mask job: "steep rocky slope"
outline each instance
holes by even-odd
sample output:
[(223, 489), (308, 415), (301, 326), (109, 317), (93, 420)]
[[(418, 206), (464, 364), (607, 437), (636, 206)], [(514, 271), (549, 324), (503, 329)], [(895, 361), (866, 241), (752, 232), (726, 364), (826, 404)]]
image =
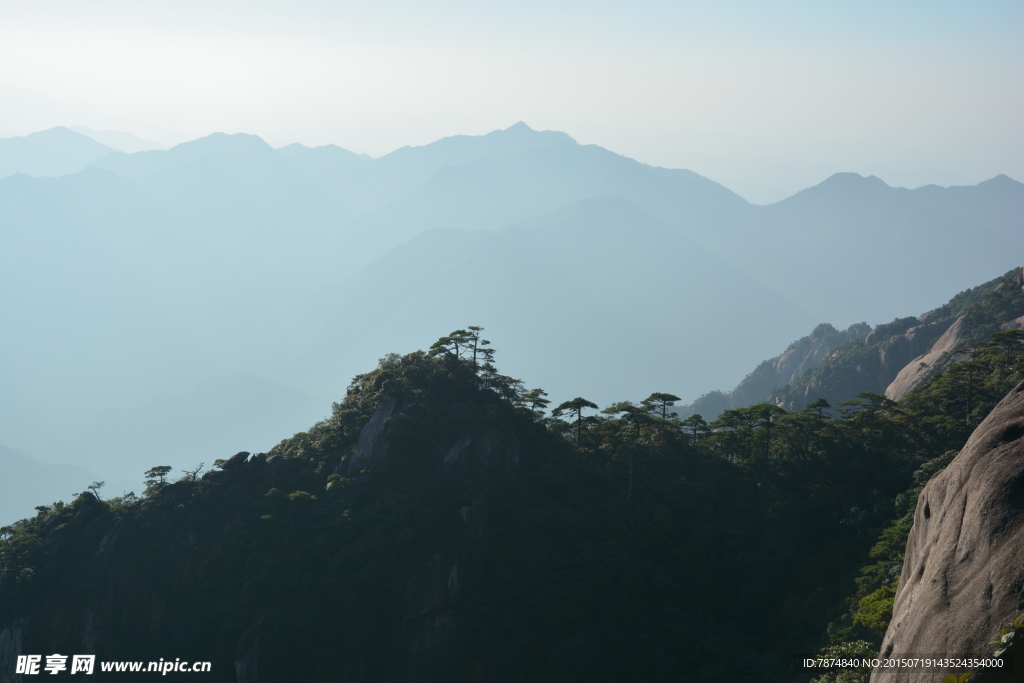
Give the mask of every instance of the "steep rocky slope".
[[(883, 656), (911, 653), (932, 653), (941, 655), (986, 654), (995, 650), (988, 644), (1024, 607), (1024, 480), (1024, 383), (1020, 384), (988, 415), (953, 462), (929, 482), (919, 498), (909, 539), (892, 618), (881, 647)], [(895, 683), (908, 675), (891, 672), (875, 672), (871, 683)], [(947, 672), (914, 677), (914, 681), (940, 681)]]
[(840, 347), (820, 365), (788, 386), (771, 391), (770, 400), (788, 409), (797, 409), (819, 398), (824, 398), (834, 405), (843, 400), (855, 398), (860, 391), (882, 393), (896, 375), (919, 354), (927, 350), (953, 323), (954, 319), (939, 312), (931, 312), (920, 317), (901, 318), (886, 324), (876, 326), (868, 335)]
[(828, 324), (820, 324), (808, 335), (791, 344), (784, 353), (763, 362), (730, 392), (713, 391), (703, 395), (691, 404), (676, 409), (681, 417), (698, 414), (710, 419), (725, 411), (764, 402), (772, 402), (788, 410), (799, 410), (819, 398), (825, 398), (834, 407), (841, 401), (853, 399), (861, 392), (883, 394), (891, 400), (898, 400), (953, 363), (970, 358), (970, 352), (961, 348), (970, 343), (985, 340), (994, 332), (1024, 328), (1024, 269), (1015, 269), (1001, 277), (961, 293), (942, 306), (916, 317), (904, 317), (872, 328), (862, 322), (841, 331)]
[(956, 352), (969, 343), (985, 341), (995, 332), (1016, 327), (1024, 310), (1024, 272), (1018, 268), (1001, 277), (959, 294), (946, 304), (918, 317), (905, 317), (876, 327), (866, 336), (836, 348), (822, 363), (791, 384), (775, 389), (770, 393), (769, 400), (786, 409), (799, 409), (819, 398), (826, 398), (834, 407), (841, 401), (853, 399), (861, 392), (883, 394), (894, 400), (901, 398), (951, 363), (968, 357)]
[(836, 329), (827, 322), (817, 326), (810, 334), (794, 342), (780, 355), (763, 362), (729, 393), (716, 391), (703, 395), (693, 403), (677, 410), (682, 418), (696, 413), (711, 419), (725, 410), (751, 405), (765, 401), (772, 390), (791, 384), (822, 363), (834, 349), (868, 334), (872, 329), (865, 323), (857, 323), (842, 331)]
[[(1010, 307), (1002, 316), (995, 316), (986, 324), (977, 325), (979, 321), (970, 319), (968, 311), (958, 317), (932, 345), (927, 351), (911, 361), (901, 370), (885, 390), (886, 397), (895, 400), (902, 398), (906, 393), (924, 382), (938, 370), (952, 363), (967, 357), (967, 354), (955, 354), (956, 350), (976, 337), (979, 333), (992, 332), (997, 324), (1000, 331), (1024, 328), (1024, 316), (1006, 318), (1018, 312), (1015, 307)], [(1024, 269), (1020, 269), (1014, 277), (1007, 277), (995, 287), (994, 292), (1008, 299), (1020, 292), (1024, 292)]]

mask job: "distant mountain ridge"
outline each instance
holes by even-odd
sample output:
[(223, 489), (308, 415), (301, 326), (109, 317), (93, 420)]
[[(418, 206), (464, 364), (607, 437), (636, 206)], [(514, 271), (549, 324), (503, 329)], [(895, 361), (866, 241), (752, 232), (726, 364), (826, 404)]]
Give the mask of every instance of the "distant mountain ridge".
[(1001, 277), (962, 293), (943, 306), (918, 317), (903, 318), (877, 327), (866, 337), (839, 348), (819, 366), (789, 386), (771, 392), (770, 400), (787, 409), (798, 408), (822, 396), (834, 405), (839, 401), (855, 398), (858, 392), (865, 391), (886, 395), (889, 399), (898, 400), (951, 362), (964, 359), (953, 355), (954, 351), (971, 341), (984, 342), (996, 331), (1024, 327), (1024, 270), (1018, 268)]
[[(746, 347), (746, 331), (752, 325), (781, 345), (783, 330), (814, 322), (813, 316), (775, 294), (624, 199), (614, 197), (582, 201), (544, 216), (496, 231), (468, 231), (451, 228), (426, 231), (315, 301), (314, 310), (324, 311), (322, 326), (311, 337), (310, 347), (296, 358), (330, 358), (329, 363), (310, 366), (306, 372), (322, 375), (325, 369), (343, 383), (386, 342), (415, 344), (415, 336), (444, 334), (467, 317), (484, 326), (491, 338), (503, 340), (502, 347), (516, 349), (516, 357), (503, 357), (503, 366), (518, 377), (542, 377), (545, 388), (557, 395), (579, 392), (606, 403), (622, 395), (640, 399), (634, 386), (675, 385), (683, 375), (695, 384), (711, 381), (712, 370), (743, 358), (754, 360), (757, 352)], [(693, 283), (715, 283), (716, 296), (731, 302), (732, 315), (721, 316), (716, 299), (675, 300), (681, 272)], [(361, 330), (344, 355), (332, 354), (330, 350), (354, 328)], [(695, 323), (705, 332), (702, 336), (688, 335)], [(676, 355), (684, 338), (686, 355)], [(616, 367), (608, 367), (607, 358), (617, 358)], [(552, 299), (561, 303), (551, 306), (538, 305)], [(674, 359), (666, 371), (666, 358)]]
[[(70, 435), (89, 432), (101, 415), (184, 395), (214, 375), (252, 375), (283, 392), (336, 396), (355, 372), (389, 348), (439, 336), (471, 320), (501, 334), (517, 352), (505, 367), (554, 392), (587, 392), (596, 401), (620, 400), (665, 390), (692, 400), (713, 387), (739, 383), (741, 373), (826, 319), (842, 327), (861, 320), (889, 319), (925, 308), (1016, 264), (1024, 248), (1024, 185), (1003, 176), (974, 187), (903, 190), (845, 173), (770, 207), (753, 206), (728, 189), (690, 171), (652, 167), (560, 133), (518, 125), (482, 136), (457, 136), (372, 159), (334, 147), (273, 149), (257, 136), (219, 133), (165, 150), (128, 154), (107, 150), (78, 173), (55, 178), (17, 175), (0, 181), (0, 310), (10, 330), (0, 341), (0, 438), (28, 452), (50, 459), (47, 447), (73, 448)], [(578, 347), (631, 358), (606, 375), (599, 355), (573, 354)], [(57, 399), (81, 406), (55, 426), (49, 413)], [(183, 445), (180, 466), (194, 466)], [(96, 142), (68, 131), (75, 144)], [(124, 450), (115, 457), (124, 463), (137, 456)]]
[(33, 176), (56, 176), (77, 173), (96, 161), (113, 152), (113, 149), (96, 141), (91, 138), (64, 127), (58, 127), (30, 134), (26, 136), (0, 139), (0, 180), (20, 172)]
[(762, 363), (728, 394), (718, 391), (709, 392), (690, 404), (677, 409), (682, 418), (696, 413), (706, 417), (716, 417), (724, 411), (766, 402), (774, 403), (787, 410), (799, 410), (818, 398), (824, 398), (835, 408), (840, 401), (855, 399), (860, 391), (881, 394), (892, 400), (898, 400), (950, 365), (971, 357), (960, 348), (971, 341), (983, 342), (994, 332), (1024, 328), (1024, 269), (1018, 269), (959, 294), (947, 303), (918, 317), (904, 317), (872, 328), (864, 323), (855, 324), (845, 331), (838, 331), (829, 324), (821, 324), (809, 335), (791, 344), (784, 353)]

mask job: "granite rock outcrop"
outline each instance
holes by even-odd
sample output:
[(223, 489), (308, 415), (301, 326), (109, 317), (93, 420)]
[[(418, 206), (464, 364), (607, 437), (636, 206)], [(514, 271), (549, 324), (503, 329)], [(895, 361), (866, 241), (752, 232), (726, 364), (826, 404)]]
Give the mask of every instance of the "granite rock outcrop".
[[(943, 655), (986, 654), (995, 649), (987, 644), (998, 636), (999, 630), (1024, 609), (1024, 417), (1024, 382), (1011, 391), (981, 424), (952, 463), (929, 481), (918, 500), (890, 625), (883, 640), (881, 656), (909, 653), (931, 653)], [(906, 674), (878, 671), (871, 678), (872, 683), (898, 683)], [(948, 672), (914, 676), (916, 681), (941, 681)]]

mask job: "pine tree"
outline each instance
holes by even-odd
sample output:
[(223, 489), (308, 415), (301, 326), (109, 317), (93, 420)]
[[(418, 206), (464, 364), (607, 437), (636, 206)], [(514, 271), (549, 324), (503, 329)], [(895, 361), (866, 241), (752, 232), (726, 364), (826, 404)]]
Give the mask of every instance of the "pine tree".
[(577, 437), (577, 445), (581, 445), (582, 423), (582, 410), (586, 408), (597, 410), (597, 405), (581, 397), (577, 397), (561, 404), (552, 412), (552, 416), (557, 418), (566, 413), (575, 413), (576, 417)]
[(668, 393), (661, 393), (657, 392), (652, 394), (640, 403), (649, 412), (660, 416), (664, 421), (678, 416), (676, 412), (668, 413), (668, 408), (674, 406), (676, 401), (682, 400), (680, 398)]

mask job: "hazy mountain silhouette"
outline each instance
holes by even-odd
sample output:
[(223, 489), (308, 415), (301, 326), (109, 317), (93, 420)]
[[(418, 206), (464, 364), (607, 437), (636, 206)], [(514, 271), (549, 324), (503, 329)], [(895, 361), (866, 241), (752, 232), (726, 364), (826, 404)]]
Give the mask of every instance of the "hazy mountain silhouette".
[(471, 164), (483, 160), (497, 160), (531, 151), (577, 147), (576, 143), (565, 133), (550, 131), (537, 132), (521, 122), (504, 130), (497, 130), (482, 136), (459, 135), (445, 138), (423, 146), (406, 146), (376, 159), (353, 153), (333, 145), (309, 149), (297, 143), (277, 150), (311, 179), (333, 193), (356, 214), (371, 212), (399, 198), (443, 169)]
[(260, 271), (262, 280), (275, 280), (276, 289), (268, 284), (262, 288), (288, 297), (295, 286), (307, 284), (310, 277), (319, 285), (333, 280), (331, 267), (347, 233), (338, 228), (344, 219), (343, 209), (258, 136), (217, 133), (167, 150), (111, 155), (96, 165), (129, 180), (200, 236), (202, 249), (216, 255), (219, 269), (251, 273)]
[(30, 134), (26, 136), (0, 139), (0, 179), (18, 173), (23, 173), (33, 176), (56, 176), (80, 172), (79, 171), (115, 150), (96, 141), (91, 138), (64, 127), (56, 127), (47, 130)]
[(335, 197), (356, 216), (349, 228), (361, 252), (377, 255), (423, 230), (435, 227), (458, 227), (475, 230), (501, 227), (578, 201), (620, 195), (671, 225), (718, 227), (721, 222), (735, 222), (750, 205), (735, 193), (690, 171), (652, 167), (593, 145), (580, 145), (564, 133), (534, 131), (523, 123), (482, 136), (454, 136), (428, 145), (402, 148), (378, 159), (366, 159), (337, 148), (283, 149), (282, 153), (308, 175), (336, 178)]
[[(637, 399), (652, 391), (671, 391), (687, 400), (742, 379), (742, 373), (819, 323), (876, 322), (937, 305), (966, 288), (1017, 265), (1024, 246), (1024, 185), (1002, 175), (975, 187), (899, 189), (853, 174), (840, 174), (772, 206), (754, 206), (721, 185), (691, 172), (652, 167), (558, 133), (518, 125), (483, 136), (457, 136), (372, 159), (335, 147), (273, 149), (257, 136), (216, 134), (162, 151), (121, 154), (63, 128), (0, 143), (20, 145), (50, 140), (32, 159), (66, 158), (83, 143), (99, 155), (90, 169), (58, 178), (8, 177), (0, 181), (0, 312), (6, 325), (0, 346), (0, 439), (39, 457), (59, 461), (61, 453), (91, 453), (115, 469), (138, 460), (129, 477), (156, 463), (188, 468), (201, 458), (185, 445), (136, 450), (133, 437), (103, 439), (119, 422), (155, 425), (160, 410), (182, 416), (216, 376), (254, 375), (269, 406), (293, 399), (313, 413), (268, 427), (274, 434), (316, 420), (352, 377), (386, 351), (415, 348), (458, 327), (482, 324), (502, 353), (502, 369), (562, 398), (583, 394), (597, 401)], [(212, 403), (211, 424), (232, 424), (231, 406)], [(229, 443), (237, 432), (203, 433), (203, 443)], [(309, 394), (323, 398), (323, 408), (295, 398)], [(115, 478), (97, 465), (97, 476)]]
[(404, 237), (426, 227), (441, 225), (471, 229), (494, 228), (554, 210), (569, 203), (608, 196), (621, 196), (662, 220), (668, 219), (692, 238), (690, 227), (711, 225), (716, 230), (722, 223), (734, 221), (748, 206), (745, 200), (719, 185), (688, 171), (650, 167), (595, 146), (575, 146), (529, 150), (500, 159), (481, 159), (462, 166), (444, 168), (366, 220), (364, 224), (379, 231), (391, 229)]
[(761, 343), (783, 348), (791, 331), (814, 325), (815, 318), (620, 197), (582, 201), (542, 217), (496, 231), (432, 230), (421, 234), (315, 302), (315, 310), (325, 311), (325, 320), (309, 351), (297, 357), (319, 360), (306, 371), (314, 378), (327, 368), (338, 393), (361, 365), (374, 360), (383, 344), (412, 349), (422, 338), (436, 338), (471, 322), (483, 325), (500, 350), (502, 370), (561, 395), (581, 394), (603, 403), (625, 399), (639, 400), (652, 391), (689, 392), (736, 368), (735, 381), (741, 380), (743, 363), (755, 364), (762, 358)]
[[(19, 447), (51, 460), (73, 451), (92, 462), (102, 477), (138, 477), (154, 456), (167, 457), (175, 468), (208, 457), (176, 440), (143, 448), (115, 428), (120, 415), (125, 425), (159, 423), (152, 413), (132, 413), (139, 405), (163, 405), (171, 415), (198, 401), (192, 389), (211, 377), (242, 373), (273, 374), (259, 391), (300, 407), (301, 419), (290, 419), (288, 410), (258, 412), (267, 439), (301, 427), (329, 407), (330, 397), (304, 403), (281, 381), (278, 356), (289, 354), (289, 310), (315, 287), (335, 280), (340, 250), (329, 243), (338, 212), (329, 199), (271, 148), (254, 136), (213, 136), (163, 152), (116, 153), (103, 163), (118, 172), (93, 167), (75, 175), (36, 179), (21, 175), (0, 182), (0, 313), (9, 324), (0, 343), (0, 431)], [(199, 431), (188, 442), (210, 448), (254, 434), (251, 422), (221, 437)], [(237, 398), (206, 405), (218, 427), (242, 423), (232, 417)], [(76, 406), (55, 420), (56, 405)], [(252, 448), (268, 448), (256, 438)]]
[[(124, 424), (156, 424), (155, 418), (131, 414), (129, 409), (167, 395), (182, 397), (206, 377), (245, 372), (279, 372), (277, 357), (293, 332), (285, 328), (287, 305), (305, 296), (309, 289), (283, 287), (290, 280), (307, 281), (295, 274), (299, 264), (291, 261), (277, 274), (268, 271), (275, 260), (283, 264), (283, 251), (264, 244), (271, 253), (258, 262), (245, 258), (245, 249), (170, 210), (131, 182), (95, 168), (73, 176), (40, 179), (18, 176), (0, 182), (0, 316), (7, 322), (0, 344), (0, 431), (21, 447), (51, 460), (72, 451), (89, 456), (102, 477), (113, 478), (100, 464), (122, 463), (131, 455), (144, 465), (154, 455), (166, 453), (166, 444), (151, 444), (142, 452), (132, 440), (118, 440), (123, 430), (106, 431), (116, 422), (108, 414), (133, 415)], [(300, 420), (281, 410), (278, 421), (263, 412), (260, 424), (275, 435), (303, 425), (313, 416), (304, 412)], [(212, 414), (230, 415), (238, 404), (238, 398), (208, 407)], [(200, 432), (193, 442), (209, 447), (228, 441)], [(318, 415), (330, 402), (326, 396), (316, 404), (297, 403)], [(287, 388), (271, 383), (261, 392), (293, 397)], [(120, 446), (106, 451), (94, 444), (102, 437)], [(191, 462), (196, 451), (182, 448), (177, 457)], [(222, 427), (238, 420), (213, 418)], [(133, 466), (124, 476), (136, 476), (143, 471)], [(195, 396), (180, 399), (184, 405), (197, 402)], [(253, 432), (240, 429), (231, 439)], [(171, 421), (187, 434), (184, 423)]]
[(758, 208), (746, 227), (719, 235), (734, 248), (718, 247), (734, 264), (823, 317), (844, 325), (863, 320), (890, 320), (909, 310), (927, 310), (966, 288), (1015, 266), (1024, 250), (1024, 185), (1002, 175), (973, 187), (891, 188), (878, 178), (842, 172), (777, 204)]
[(365, 210), (375, 204), (368, 195), (369, 187), (378, 185), (369, 178), (373, 168), (372, 158), (349, 151), (335, 145), (329, 145), (313, 148), (308, 148), (296, 142), (285, 147), (280, 148), (276, 151), (288, 160), (310, 180), (348, 212)]
[[(202, 270), (202, 251), (196, 249), (196, 235), (137, 188), (107, 172), (91, 169), (72, 176), (34, 179), (21, 175), (0, 181), (0, 315), (5, 321), (5, 333), (0, 340), (0, 374), (4, 379), (0, 397), (0, 430), (14, 440), (15, 435), (50, 433), (79, 428), (112, 401), (142, 396), (172, 381), (189, 365), (201, 364), (195, 354), (210, 356), (198, 329), (187, 324), (191, 316), (208, 325), (215, 318), (203, 304), (211, 296), (185, 271)], [(55, 419), (60, 405), (75, 405)], [(211, 335), (224, 334), (215, 327), (208, 328)], [(19, 438), (17, 446), (28, 448)]]
[[(459, 136), (416, 148), (405, 148), (373, 161), (336, 148), (292, 149), (286, 157), (311, 177), (336, 178), (322, 185), (356, 216), (349, 225), (353, 250), (373, 256), (425, 229), (441, 226), (474, 229), (502, 227), (583, 199), (619, 195), (817, 315), (845, 326), (864, 319), (885, 320), (929, 305), (1015, 264), (1015, 255), (1024, 249), (1024, 186), (1004, 175), (973, 187), (892, 188), (877, 178), (842, 172), (773, 206), (754, 206), (722, 186), (689, 171), (651, 167), (592, 145), (579, 145), (565, 134), (532, 131), (521, 123), (509, 129), (478, 137)], [(890, 293), (895, 282), (903, 297), (897, 302)], [(917, 261), (918, 267), (908, 267), (908, 258)]]

